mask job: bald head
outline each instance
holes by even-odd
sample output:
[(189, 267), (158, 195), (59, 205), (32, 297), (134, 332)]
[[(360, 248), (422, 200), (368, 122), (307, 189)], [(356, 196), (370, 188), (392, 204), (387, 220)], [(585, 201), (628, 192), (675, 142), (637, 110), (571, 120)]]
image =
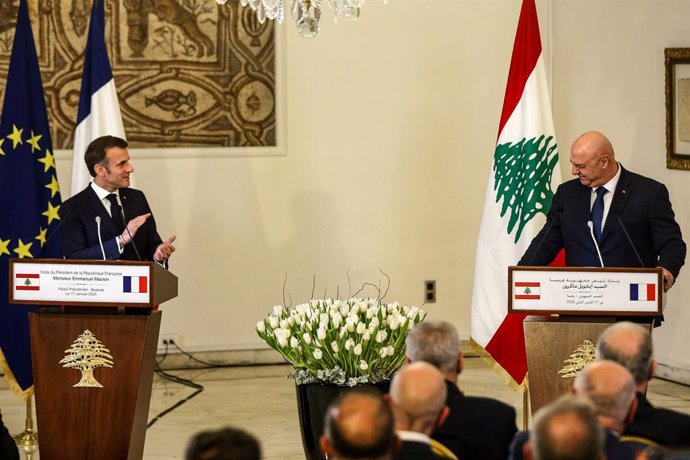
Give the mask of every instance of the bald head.
[(605, 184), (615, 176), (618, 170), (618, 166), (615, 159), (615, 154), (611, 143), (608, 138), (598, 131), (590, 131), (583, 134), (575, 140), (571, 148), (571, 155), (570, 159), (572, 166), (572, 174), (577, 176), (582, 184), (589, 187), (598, 187)]
[(392, 402), (396, 423), (396, 428), (400, 430), (416, 431), (421, 433), (430, 434), (440, 420), (448, 414), (445, 405), (447, 391), (444, 377), (439, 370), (432, 365), (422, 361), (418, 361), (404, 366), (392, 380), (389, 395)]
[(329, 406), (325, 419), (325, 432), (320, 441), (322, 450), (330, 459), (387, 459), (392, 455), (394, 442), (394, 426), (393, 417), (390, 407), (378, 392), (364, 388), (357, 388), (346, 392)]
[(604, 433), (592, 410), (591, 402), (586, 398), (565, 395), (553, 403), (537, 411), (534, 417), (534, 428), (530, 433), (531, 450), (533, 460), (555, 460), (559, 459), (578, 460), (598, 460), (604, 456)]
[(612, 361), (602, 360), (593, 362), (586, 366), (574, 381), (573, 388), (577, 395), (587, 397), (592, 401), (595, 413), (604, 427), (622, 432), (634, 412), (635, 387), (632, 375), (621, 365)]
[(632, 375), (637, 385), (645, 384), (653, 375), (653, 348), (651, 336), (648, 330), (638, 324), (630, 322), (619, 322), (607, 328), (599, 337), (596, 348), (596, 358), (614, 361), (625, 367)]

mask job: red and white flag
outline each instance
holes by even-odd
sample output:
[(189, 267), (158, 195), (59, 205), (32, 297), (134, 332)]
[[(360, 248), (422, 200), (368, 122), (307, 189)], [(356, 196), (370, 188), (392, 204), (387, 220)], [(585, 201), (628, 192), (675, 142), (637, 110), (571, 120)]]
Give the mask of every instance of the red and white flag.
[(561, 180), (551, 106), (543, 56), (535, 0), (523, 0), (521, 12), (516, 34), (496, 146), (488, 183), (476, 254), (471, 321), (471, 336), (473, 344), (487, 360), (515, 386), (524, 386), (527, 368), (522, 321), (525, 315), (507, 315), (508, 286), (507, 267), (516, 264), (543, 224), (552, 200), (553, 192)]

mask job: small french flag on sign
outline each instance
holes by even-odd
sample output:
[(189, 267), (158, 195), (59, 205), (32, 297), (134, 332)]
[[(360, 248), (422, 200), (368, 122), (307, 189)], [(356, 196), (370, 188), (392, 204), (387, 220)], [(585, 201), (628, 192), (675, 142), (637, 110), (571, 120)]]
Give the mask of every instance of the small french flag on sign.
[(143, 276), (123, 276), (123, 291), (129, 293), (148, 293), (147, 277)]
[(656, 284), (650, 284), (630, 283), (630, 301), (656, 301)]

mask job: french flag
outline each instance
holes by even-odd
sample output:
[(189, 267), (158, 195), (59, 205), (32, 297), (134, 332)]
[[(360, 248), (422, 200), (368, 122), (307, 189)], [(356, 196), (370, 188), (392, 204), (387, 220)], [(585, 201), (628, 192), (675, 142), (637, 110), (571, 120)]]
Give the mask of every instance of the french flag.
[(643, 283), (644, 284), (636, 283), (630, 283), (630, 301), (656, 301), (656, 285)]
[(92, 9), (86, 48), (84, 55), (83, 73), (75, 135), (70, 193), (71, 197), (83, 190), (90, 182), (91, 178), (84, 161), (84, 154), (89, 143), (93, 140), (104, 135), (111, 135), (126, 139), (115, 85), (105, 43), (105, 21), (104, 6), (105, 0), (94, 0)]
[(148, 288), (147, 277), (143, 276), (123, 276), (123, 291), (127, 293), (148, 293)]

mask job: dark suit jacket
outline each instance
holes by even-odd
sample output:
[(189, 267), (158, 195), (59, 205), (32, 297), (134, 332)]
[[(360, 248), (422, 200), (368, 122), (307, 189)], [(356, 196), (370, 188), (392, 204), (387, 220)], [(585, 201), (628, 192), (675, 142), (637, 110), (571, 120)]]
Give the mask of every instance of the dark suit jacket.
[[(131, 242), (126, 246), (122, 254), (119, 253), (117, 242), (115, 238), (118, 234), (113, 220), (90, 184), (83, 191), (64, 202), (61, 207), (60, 212), (62, 223), (62, 244), (64, 256), (69, 259), (103, 259), (99, 243), (97, 227), (95, 220), (96, 216), (101, 216), (101, 236), (105, 253), (107, 259), (139, 260)], [(134, 237), (134, 242), (142, 260), (153, 260), (154, 251), (162, 241), (156, 229), (156, 224), (152, 215), (138, 230)], [(119, 192), (126, 223), (134, 217), (151, 212), (149, 205), (142, 191), (129, 188), (120, 188)]]
[[(603, 229), (600, 245), (604, 265), (611, 267), (640, 267), (641, 265), (623, 228), (627, 231), (645, 267), (650, 268), (659, 266), (668, 269), (676, 278), (684, 263), (686, 248), (669, 199), (668, 191), (664, 185), (656, 181), (628, 171), (621, 166), (622, 170)], [(518, 265), (548, 265), (560, 250), (565, 248), (566, 266), (601, 266), (587, 224), (590, 219), (591, 189), (575, 179), (561, 185), (555, 193), (546, 224), (532, 242), (520, 261)]]
[(438, 460), (446, 457), (438, 456), (432, 452), (430, 445), (421, 442), (407, 441), (403, 441), (399, 449), (396, 453), (394, 457), (395, 460)]
[(19, 460), (19, 453), (16, 444), (14, 440), (2, 421), (2, 416), (0, 412), (0, 459), (5, 460)]
[(641, 393), (637, 393), (638, 407), (634, 419), (630, 425), (626, 427), (625, 435), (638, 436), (651, 440), (661, 445), (667, 446), (690, 447), (690, 416), (682, 413), (666, 409), (658, 408), (653, 407), (646, 397)]
[[(635, 442), (621, 441), (616, 435), (607, 430), (605, 437), (605, 448), (607, 460), (635, 460), (637, 453), (645, 448), (646, 446)], [(523, 447), (529, 438), (529, 431), (522, 431), (517, 433), (510, 447), (510, 451), (509, 460), (524, 460)]]
[(432, 437), (451, 450), (461, 460), (503, 460), (507, 457), (509, 446), (517, 430), (515, 419), (516, 413), (514, 408), (499, 401), (489, 398), (464, 396), (455, 383), (446, 380), (447, 392), (447, 398), (446, 405), (450, 408), (450, 413), (443, 425), (439, 427), (433, 432)]

